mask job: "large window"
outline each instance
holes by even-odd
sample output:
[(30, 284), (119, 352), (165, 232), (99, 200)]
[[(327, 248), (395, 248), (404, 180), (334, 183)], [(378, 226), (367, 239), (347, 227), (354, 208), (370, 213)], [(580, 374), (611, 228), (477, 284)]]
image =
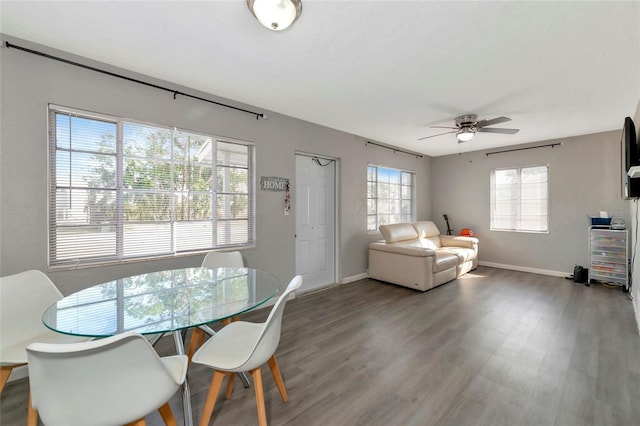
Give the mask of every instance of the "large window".
[(535, 166), (533, 167), (525, 167), (493, 170), (491, 176), (491, 230), (496, 230), (530, 232), (548, 232), (548, 166)]
[(139, 123), (129, 120), (51, 106), (49, 110), (50, 144), (49, 261), (51, 266), (68, 266), (140, 259), (228, 247), (240, 247), (254, 244), (254, 175), (253, 146), (248, 143), (233, 141), (167, 127)]
[(415, 193), (414, 189), (415, 173), (396, 169), (382, 167), (369, 164), (367, 176), (367, 231), (376, 231), (380, 225), (415, 221)]

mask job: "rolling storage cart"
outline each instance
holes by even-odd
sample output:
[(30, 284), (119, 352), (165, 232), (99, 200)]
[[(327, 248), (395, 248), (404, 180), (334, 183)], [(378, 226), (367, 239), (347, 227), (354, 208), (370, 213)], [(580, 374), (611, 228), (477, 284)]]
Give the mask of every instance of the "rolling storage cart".
[(626, 229), (612, 229), (608, 226), (589, 226), (589, 267), (587, 284), (595, 281), (620, 286), (626, 289), (628, 285), (628, 237)]

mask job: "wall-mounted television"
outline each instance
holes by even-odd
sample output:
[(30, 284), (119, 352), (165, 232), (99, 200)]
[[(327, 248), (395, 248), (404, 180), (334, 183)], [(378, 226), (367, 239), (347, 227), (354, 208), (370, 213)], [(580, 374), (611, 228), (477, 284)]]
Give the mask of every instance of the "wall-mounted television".
[(630, 117), (626, 117), (624, 122), (621, 141), (622, 155), (622, 194), (624, 198), (636, 198), (640, 197), (640, 178), (630, 178), (627, 173), (631, 167), (640, 166), (640, 152), (638, 148), (636, 131), (634, 123)]

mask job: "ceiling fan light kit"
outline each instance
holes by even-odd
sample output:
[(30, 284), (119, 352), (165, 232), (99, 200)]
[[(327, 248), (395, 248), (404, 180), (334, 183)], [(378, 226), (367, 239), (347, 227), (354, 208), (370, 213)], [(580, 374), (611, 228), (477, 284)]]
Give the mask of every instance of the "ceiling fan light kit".
[(456, 133), (459, 143), (471, 140), (477, 132), (486, 133), (511, 134), (517, 133), (520, 129), (496, 128), (486, 127), (492, 125), (511, 121), (511, 119), (503, 116), (488, 120), (482, 120), (478, 121), (478, 116), (474, 114), (468, 114), (466, 115), (462, 115), (455, 118), (455, 127), (439, 126), (430, 126), (433, 128), (438, 128), (453, 129), (450, 131), (417, 139), (421, 140), (452, 133)]
[(281, 31), (287, 28), (298, 19), (302, 11), (302, 4), (301, 0), (247, 0), (247, 5), (251, 12), (262, 25), (273, 31)]
[(461, 142), (465, 142), (471, 140), (475, 134), (470, 128), (462, 128), (457, 134), (458, 140)]

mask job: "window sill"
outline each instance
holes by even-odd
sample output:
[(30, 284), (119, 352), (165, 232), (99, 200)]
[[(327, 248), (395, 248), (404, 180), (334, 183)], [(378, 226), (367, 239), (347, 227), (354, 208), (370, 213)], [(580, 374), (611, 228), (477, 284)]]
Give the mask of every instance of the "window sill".
[(52, 272), (78, 270), (111, 266), (127, 265), (131, 264), (158, 261), (175, 259), (193, 256), (204, 255), (211, 251), (230, 251), (234, 250), (241, 251), (255, 249), (256, 244), (237, 247), (230, 247), (223, 249), (215, 249), (168, 255), (163, 255), (141, 258), (118, 260), (100, 261), (89, 263), (79, 263), (48, 266), (48, 271)]
[(490, 231), (501, 232), (524, 233), (522, 234), (549, 234), (549, 230), (543, 231), (522, 230), (502, 229), (500, 229), (490, 228)]

